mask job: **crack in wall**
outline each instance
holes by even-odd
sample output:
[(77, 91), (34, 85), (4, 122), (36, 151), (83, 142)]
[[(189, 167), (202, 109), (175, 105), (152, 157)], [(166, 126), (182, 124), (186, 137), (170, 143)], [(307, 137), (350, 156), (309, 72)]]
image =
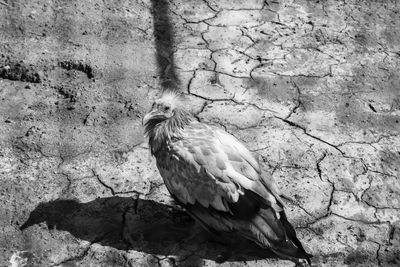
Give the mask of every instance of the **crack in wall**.
[(101, 185), (111, 192), (112, 195), (114, 196), (116, 193), (113, 187), (107, 184), (101, 179), (99, 174), (97, 174), (95, 170), (92, 169), (91, 172), (92, 170), (93, 175)]
[(301, 92), (299, 87), (292, 79), (291, 81), (294, 86), (296, 90), (297, 95), (296, 96), (296, 103), (295, 107), (292, 108), (289, 113), (284, 119), (289, 120), (292, 115), (297, 112), (298, 109), (303, 106), (303, 103), (301, 101)]
[(325, 144), (339, 152), (340, 152), (341, 155), (344, 155), (345, 153), (335, 145), (328, 142), (316, 136), (312, 135), (309, 133), (308, 133), (306, 128), (296, 123), (286, 119), (277, 116), (273, 116), (276, 118), (286, 123), (291, 126), (302, 130), (304, 134), (316, 140)]

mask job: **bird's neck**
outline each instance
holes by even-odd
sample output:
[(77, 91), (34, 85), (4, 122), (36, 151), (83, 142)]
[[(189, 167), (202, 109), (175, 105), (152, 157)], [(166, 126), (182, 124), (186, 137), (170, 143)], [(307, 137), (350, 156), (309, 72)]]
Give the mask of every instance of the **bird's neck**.
[(191, 114), (183, 110), (175, 110), (174, 115), (167, 119), (157, 123), (146, 125), (146, 131), (148, 134), (149, 140), (149, 144), (152, 154), (155, 155), (166, 146), (168, 142), (174, 139), (178, 139), (182, 138), (182, 130), (189, 124), (194, 120)]

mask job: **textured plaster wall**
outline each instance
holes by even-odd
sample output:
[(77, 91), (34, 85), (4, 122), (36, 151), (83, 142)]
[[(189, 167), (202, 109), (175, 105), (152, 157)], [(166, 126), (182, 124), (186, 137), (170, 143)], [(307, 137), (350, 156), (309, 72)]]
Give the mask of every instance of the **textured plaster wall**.
[[(314, 255), (313, 266), (400, 266), (400, 255), (400, 6), (398, 1), (238, 1), (134, 0), (130, 1), (0, 0), (0, 265), (27, 266), (216, 266), (217, 257), (226, 247), (207, 239), (182, 242), (192, 230), (192, 220), (173, 204), (149, 154), (140, 121), (161, 88), (177, 87), (188, 94), (188, 106), (201, 121), (219, 125), (245, 142), (251, 150), (258, 153), (288, 199), (287, 213), (306, 249)], [(269, 254), (238, 248), (223, 266), (292, 266), (291, 262), (275, 259)]]

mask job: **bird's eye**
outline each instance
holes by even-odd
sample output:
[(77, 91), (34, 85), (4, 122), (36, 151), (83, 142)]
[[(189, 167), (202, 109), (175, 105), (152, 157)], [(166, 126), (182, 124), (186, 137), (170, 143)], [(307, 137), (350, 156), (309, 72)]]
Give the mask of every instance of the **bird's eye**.
[(165, 108), (164, 106), (164, 111), (169, 111), (170, 109), (169, 105), (168, 107), (167, 105)]

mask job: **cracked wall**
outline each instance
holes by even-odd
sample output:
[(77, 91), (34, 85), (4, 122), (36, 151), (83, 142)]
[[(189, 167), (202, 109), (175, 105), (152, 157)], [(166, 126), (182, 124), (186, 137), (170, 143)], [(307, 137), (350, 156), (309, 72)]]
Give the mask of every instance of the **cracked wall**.
[[(142, 117), (161, 88), (178, 86), (187, 96), (187, 107), (202, 121), (220, 126), (240, 139), (261, 158), (286, 196), (287, 213), (306, 249), (314, 255), (313, 266), (397, 266), (400, 262), (400, 184), (399, 180), (400, 152), (400, 78), (398, 72), (400, 63), (399, 4), (395, 1), (211, 1), (96, 1), (2, 1), (0, 5), (0, 102), (0, 227), (0, 265), (26, 260), (33, 266), (212, 266), (225, 247), (204, 239), (183, 244), (182, 240), (192, 229), (192, 220), (173, 204), (148, 152), (141, 124)], [(247, 249), (236, 249), (233, 257), (221, 266), (286, 266), (291, 263), (255, 252), (250, 243)]]

